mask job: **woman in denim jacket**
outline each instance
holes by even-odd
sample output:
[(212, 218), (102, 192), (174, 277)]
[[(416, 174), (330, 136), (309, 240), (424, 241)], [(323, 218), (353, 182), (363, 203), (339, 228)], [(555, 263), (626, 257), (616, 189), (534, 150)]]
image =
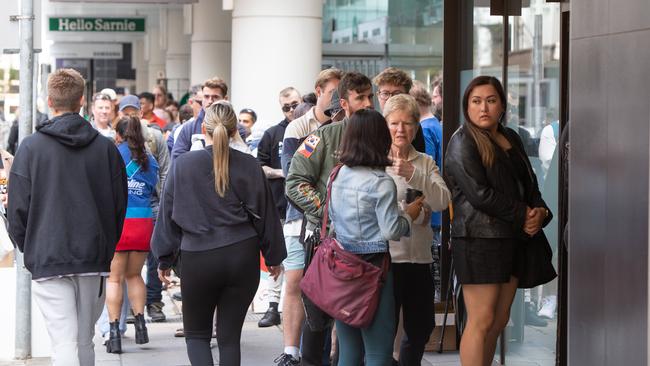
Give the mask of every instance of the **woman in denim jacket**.
[[(337, 239), (343, 248), (380, 267), (388, 254), (388, 240), (397, 240), (410, 232), (411, 221), (419, 215), (423, 204), (423, 196), (406, 207), (405, 215), (400, 215), (397, 205), (395, 182), (383, 169), (392, 164), (388, 157), (391, 144), (391, 138), (385, 119), (375, 110), (361, 110), (354, 113), (350, 119), (340, 147), (340, 161), (343, 165), (332, 185), (329, 213)], [(395, 319), (393, 289), (393, 278), (390, 269), (381, 292), (379, 305), (372, 323), (368, 328), (360, 329), (351, 327), (337, 320), (336, 325), (340, 346), (339, 365), (361, 365), (362, 350), (365, 349), (365, 366), (388, 366), (392, 364), (392, 347), (395, 328)]]

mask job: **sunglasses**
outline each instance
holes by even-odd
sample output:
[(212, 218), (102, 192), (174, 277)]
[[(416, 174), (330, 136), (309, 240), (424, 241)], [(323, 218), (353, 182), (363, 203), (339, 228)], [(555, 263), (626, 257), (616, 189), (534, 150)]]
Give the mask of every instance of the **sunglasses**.
[(95, 101), (100, 100), (106, 100), (110, 101), (111, 99), (111, 97), (109, 95), (101, 93), (100, 93), (96, 95), (95, 96), (93, 100)]
[(286, 113), (292, 110), (295, 110), (299, 103), (296, 102), (289, 105), (283, 105), (281, 109), (282, 109), (282, 111)]

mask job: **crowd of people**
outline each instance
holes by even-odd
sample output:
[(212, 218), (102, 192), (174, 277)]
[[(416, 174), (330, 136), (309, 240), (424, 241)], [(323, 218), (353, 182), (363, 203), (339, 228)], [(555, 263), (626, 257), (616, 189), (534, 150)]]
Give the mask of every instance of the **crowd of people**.
[[(109, 88), (94, 95), (88, 121), (80, 115), (86, 81), (73, 69), (58, 69), (48, 78), (48, 104), (52, 116), (20, 144), (9, 176), (8, 205), (9, 232), (32, 275), (36, 302), (43, 313), (52, 344), (53, 365), (94, 365), (93, 335), (97, 324), (109, 353), (122, 353), (122, 337), (130, 317), (136, 329), (135, 344), (149, 343), (145, 314), (154, 322), (166, 321), (161, 294), (173, 271), (180, 277), (183, 326), (176, 334), (184, 336), (191, 365), (214, 365), (210, 342), (216, 332), (220, 366), (241, 364), (240, 338), (245, 316), (260, 283), (260, 253), (269, 274), (265, 298), (269, 308), (257, 325), (263, 328), (283, 323), (283, 344), (278, 346), (277, 365), (419, 365), (435, 323), (436, 278), (434, 260), (440, 245), (441, 213), (453, 203), (452, 253), (467, 308), (467, 324), (462, 336), (460, 356), (463, 366), (488, 366), (494, 356), (497, 337), (506, 326), (518, 281), (528, 263), (522, 245), (539, 234), (552, 216), (537, 187), (536, 177), (518, 134), (503, 124), (508, 102), (498, 79), (478, 76), (469, 84), (462, 100), (465, 122), (450, 140), (442, 169), (442, 83), (436, 80), (431, 89), (392, 66), (372, 79), (360, 72), (325, 69), (316, 76), (313, 93), (303, 95), (291, 85), (278, 92), (278, 102), (285, 119), (261, 133), (255, 126), (258, 116), (252, 108), (236, 109), (228, 100), (228, 84), (217, 76), (190, 88), (187, 104), (179, 105), (160, 84), (148, 92), (120, 97)], [(329, 231), (342, 249), (385, 271), (373, 322), (361, 329), (324, 311), (301, 291), (300, 283), (311, 262), (326, 209), (329, 217)], [(339, 174), (329, 180), (333, 168)]]

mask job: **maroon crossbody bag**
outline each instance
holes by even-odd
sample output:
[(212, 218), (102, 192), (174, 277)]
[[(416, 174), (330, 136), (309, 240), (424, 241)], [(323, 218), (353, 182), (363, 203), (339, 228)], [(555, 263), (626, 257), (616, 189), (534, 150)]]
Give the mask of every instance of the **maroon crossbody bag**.
[(343, 249), (336, 239), (327, 234), (328, 212), (332, 184), (342, 165), (337, 165), (330, 174), (320, 236), (322, 241), (318, 246), (311, 262), (300, 284), (303, 293), (317, 306), (323, 311), (334, 318), (354, 327), (361, 328), (366, 328), (372, 323), (378, 306), (382, 287), (386, 279), (390, 263), (389, 256), (385, 255), (382, 267), (378, 267)]

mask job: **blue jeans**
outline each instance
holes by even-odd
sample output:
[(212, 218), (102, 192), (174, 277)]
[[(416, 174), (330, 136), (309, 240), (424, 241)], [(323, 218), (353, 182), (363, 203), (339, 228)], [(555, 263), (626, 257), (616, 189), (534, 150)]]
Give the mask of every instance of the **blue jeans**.
[[(127, 289), (126, 283), (123, 283), (123, 299), (120, 316), (119, 323), (119, 328), (122, 335), (126, 332), (127, 328), (126, 319), (127, 315), (130, 305), (128, 298)], [(109, 332), (110, 328), (109, 322), (110, 322), (108, 313), (106, 305), (104, 305), (101, 315), (97, 322), (102, 338)]]
[[(162, 302), (162, 283), (159, 278), (157, 270), (158, 268), (158, 259), (153, 255), (152, 250), (150, 250), (146, 260), (147, 271), (146, 276), (146, 306), (156, 302)], [(155, 225), (159, 207), (157, 204), (152, 207), (153, 218), (153, 224)]]
[(162, 283), (158, 276), (158, 263), (157, 258), (153, 255), (152, 251), (149, 251), (146, 261), (147, 268), (146, 281), (146, 306), (156, 302), (162, 302)]
[(390, 271), (381, 292), (379, 305), (372, 324), (367, 328), (361, 329), (352, 327), (336, 319), (337, 334), (339, 341), (339, 365), (360, 365), (363, 352), (365, 351), (365, 366), (392, 366), (392, 357), (394, 336), (395, 332), (395, 309), (393, 285), (393, 276), (392, 271)]

